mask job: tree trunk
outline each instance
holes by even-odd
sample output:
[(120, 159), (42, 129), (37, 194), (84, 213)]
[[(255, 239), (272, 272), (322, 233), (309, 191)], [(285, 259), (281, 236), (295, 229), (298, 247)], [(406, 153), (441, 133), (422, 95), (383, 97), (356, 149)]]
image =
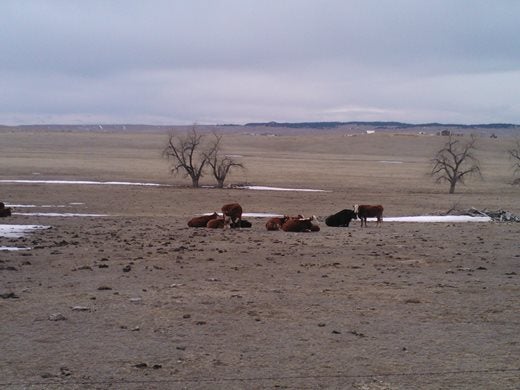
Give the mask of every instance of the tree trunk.
[(217, 188), (223, 188), (224, 186), (224, 181), (226, 180), (222, 179), (217, 179)]
[(199, 186), (199, 178), (197, 177), (192, 177), (192, 187), (194, 188), (198, 188)]
[(452, 181), (450, 184), (449, 194), (453, 194), (455, 191), (456, 181)]

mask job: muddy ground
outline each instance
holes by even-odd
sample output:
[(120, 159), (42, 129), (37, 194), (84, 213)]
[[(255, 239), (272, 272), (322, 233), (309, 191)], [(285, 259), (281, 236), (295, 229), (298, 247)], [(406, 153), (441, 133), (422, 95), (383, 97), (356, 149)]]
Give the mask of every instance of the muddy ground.
[[(186, 222), (194, 214), (216, 210), (226, 202), (239, 201), (247, 212), (299, 213), (324, 217), (362, 199), (381, 200), (388, 216), (417, 215), (442, 212), (457, 202), (465, 206), (497, 208), (505, 203), (514, 213), (519, 194), (506, 185), (479, 184), (474, 192), (467, 188), (451, 199), (422, 176), (414, 187), (366, 185), (371, 189), (364, 192), (357, 175), (348, 180), (351, 186), (323, 179), (307, 183), (301, 175), (286, 186), (324, 187), (332, 192), (312, 193), (203, 189), (177, 187), (65, 186), (1, 184), (4, 203), (66, 206), (66, 212), (109, 214), (104, 217), (61, 217), (14, 215), (0, 223), (51, 225), (22, 238), (0, 238), (0, 246), (29, 246), (32, 250), (15, 252), (0, 251), (0, 330), (0, 388), (13, 389), (184, 389), (262, 389), (266, 388), (317, 389), (516, 389), (520, 387), (520, 265), (520, 223), (410, 223), (384, 222), (382, 227), (361, 228), (357, 220), (348, 228), (321, 227), (320, 233), (267, 232), (262, 218), (250, 218), (252, 229), (214, 230), (188, 228)], [(5, 179), (29, 177), (35, 172), (24, 171), (24, 163), (4, 155)], [(65, 212), (57, 207), (30, 211)], [(38, 175), (56, 179), (57, 170)], [(53, 154), (57, 161), (43, 166), (59, 165), (61, 154)], [(388, 168), (398, 173), (397, 163)]]

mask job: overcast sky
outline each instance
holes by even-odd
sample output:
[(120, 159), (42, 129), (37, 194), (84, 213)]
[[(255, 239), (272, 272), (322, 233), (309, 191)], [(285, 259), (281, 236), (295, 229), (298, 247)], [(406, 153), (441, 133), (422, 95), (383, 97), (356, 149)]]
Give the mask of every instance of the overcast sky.
[(0, 124), (105, 123), (192, 124), (243, 123), (257, 121), (383, 121), (463, 123), (520, 123), (520, 1), (511, 0), (121, 0), (1, 0), (0, 5)]

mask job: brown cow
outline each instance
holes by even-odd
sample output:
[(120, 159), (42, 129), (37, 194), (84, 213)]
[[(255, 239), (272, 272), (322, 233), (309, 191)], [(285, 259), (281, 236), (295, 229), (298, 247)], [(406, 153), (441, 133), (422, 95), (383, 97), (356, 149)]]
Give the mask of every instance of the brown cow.
[(288, 219), (281, 227), (283, 231), (290, 232), (304, 232), (319, 231), (319, 226), (313, 224), (312, 221), (317, 220), (314, 216), (310, 218), (298, 219)]
[(223, 206), (222, 207), (223, 218), (233, 227), (239, 227), (241, 226), (242, 208), (238, 203), (233, 203), (231, 204), (227, 204)]
[(206, 227), (209, 228), (218, 229), (224, 229), (227, 223), (225, 219), (223, 218), (216, 218), (218, 219), (213, 219), (209, 220)]
[(269, 231), (275, 231), (280, 230), (281, 226), (289, 219), (289, 216), (285, 215), (281, 217), (274, 217), (269, 219), (266, 223), (266, 229)]
[(188, 226), (198, 228), (207, 226), (208, 221), (215, 219), (219, 216), (218, 215), (215, 211), (213, 214), (209, 215), (204, 215), (192, 218), (189, 222), (188, 220)]
[(354, 205), (354, 211), (357, 216), (361, 221), (361, 227), (367, 227), (367, 218), (377, 218), (376, 226), (381, 226), (383, 218), (383, 213), (384, 209), (382, 205)]

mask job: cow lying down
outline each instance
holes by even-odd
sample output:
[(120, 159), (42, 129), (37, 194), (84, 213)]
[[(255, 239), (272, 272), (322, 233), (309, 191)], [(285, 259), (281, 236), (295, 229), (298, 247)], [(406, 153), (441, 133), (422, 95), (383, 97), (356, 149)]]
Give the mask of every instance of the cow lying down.
[(252, 226), (251, 222), (241, 219), (241, 220), (234, 223), (230, 223), (230, 221), (226, 219), (220, 217), (215, 219), (209, 220), (206, 226), (207, 228), (218, 229), (224, 229), (228, 224), (230, 228), (251, 228)]
[(210, 215), (206, 215), (198, 216), (193, 218), (188, 221), (188, 227), (196, 227), (194, 228), (206, 227), (209, 221), (213, 220), (218, 218), (218, 215), (215, 211), (214, 213)]
[(316, 217), (312, 216), (311, 218), (300, 218), (296, 219), (290, 218), (288, 219), (281, 225), (281, 229), (286, 232), (315, 232), (320, 231), (320, 227), (312, 223), (312, 221), (317, 221)]
[(0, 202), (0, 217), (6, 217), (11, 216), (11, 208), (5, 206), (3, 202)]
[(344, 209), (332, 215), (328, 216), (325, 220), (326, 225), (332, 227), (348, 227), (352, 219), (357, 219), (357, 216), (354, 210), (348, 209)]
[(281, 229), (281, 227), (290, 217), (286, 215), (285, 215), (281, 217), (275, 217), (271, 218), (267, 221), (265, 226), (268, 231), (276, 231)]
[(303, 215), (292, 216), (284, 215), (283, 216), (270, 218), (266, 223), (266, 229), (269, 231), (275, 231), (280, 230), (283, 224), (290, 219), (304, 219)]
[(230, 227), (233, 228), (250, 228), (252, 227), (252, 223), (246, 220), (242, 219), (241, 219), (239, 223), (230, 224)]

